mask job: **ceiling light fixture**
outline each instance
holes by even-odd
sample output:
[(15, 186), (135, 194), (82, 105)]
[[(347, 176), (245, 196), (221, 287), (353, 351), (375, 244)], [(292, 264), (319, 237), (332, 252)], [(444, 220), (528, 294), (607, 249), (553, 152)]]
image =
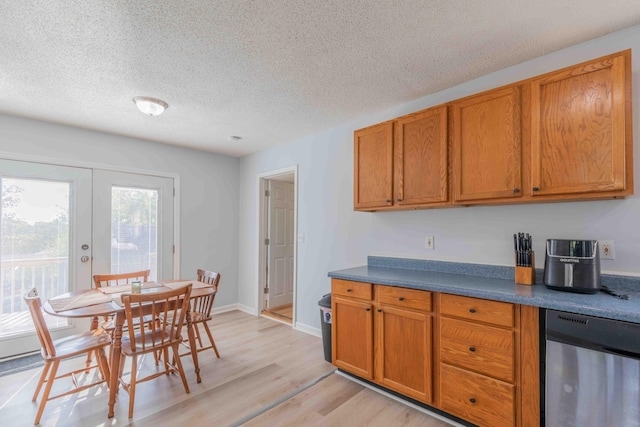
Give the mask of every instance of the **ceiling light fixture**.
[(161, 100), (155, 98), (142, 96), (138, 96), (133, 98), (133, 100), (139, 110), (144, 113), (151, 116), (157, 116), (161, 114), (168, 108), (168, 104)]

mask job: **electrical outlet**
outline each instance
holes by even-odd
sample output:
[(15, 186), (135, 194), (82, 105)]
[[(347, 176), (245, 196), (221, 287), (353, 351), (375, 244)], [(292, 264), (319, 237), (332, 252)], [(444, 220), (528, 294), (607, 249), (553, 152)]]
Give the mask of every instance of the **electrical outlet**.
[(598, 242), (599, 246), (599, 251), (600, 259), (609, 260), (615, 260), (615, 255), (614, 240), (601, 240)]
[(435, 245), (434, 244), (434, 236), (426, 236), (425, 239), (425, 249), (433, 250)]

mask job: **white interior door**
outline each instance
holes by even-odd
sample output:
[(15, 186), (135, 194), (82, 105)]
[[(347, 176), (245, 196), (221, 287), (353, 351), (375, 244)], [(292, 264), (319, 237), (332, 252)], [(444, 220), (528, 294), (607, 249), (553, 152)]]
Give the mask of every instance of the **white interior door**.
[[(89, 288), (91, 283), (91, 185), (92, 177), (90, 169), (57, 166), (28, 162), (0, 160), (0, 178), (2, 186), (1, 222), (0, 285), (0, 358), (33, 351), (40, 348), (29, 312), (23, 300), (24, 294), (34, 286), (44, 302), (53, 296), (74, 290)], [(54, 339), (86, 329), (84, 322), (72, 322), (66, 318), (44, 315)]]
[(293, 303), (293, 280), (294, 246), (294, 184), (286, 182), (269, 180), (269, 217), (268, 234), (269, 238), (268, 253), (268, 307), (272, 308)]
[(172, 178), (109, 171), (95, 169), (94, 174), (94, 225), (93, 229), (94, 251), (93, 270), (95, 274), (110, 274), (137, 271), (149, 269), (151, 273), (149, 281), (173, 279), (174, 267), (174, 183)]

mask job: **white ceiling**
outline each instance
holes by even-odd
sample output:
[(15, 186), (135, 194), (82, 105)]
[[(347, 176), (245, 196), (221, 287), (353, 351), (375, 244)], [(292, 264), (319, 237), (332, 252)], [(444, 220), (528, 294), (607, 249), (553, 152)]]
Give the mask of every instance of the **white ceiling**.
[[(640, 0), (485, 0), (298, 0), (138, 1), (124, 0), (0, 0), (0, 112), (237, 156), (241, 156), (342, 124), (512, 65), (587, 40), (640, 23)], [(137, 111), (131, 99), (137, 95), (157, 97), (169, 103), (169, 109), (159, 117), (148, 117)], [(242, 136), (241, 142), (229, 140), (232, 135)]]

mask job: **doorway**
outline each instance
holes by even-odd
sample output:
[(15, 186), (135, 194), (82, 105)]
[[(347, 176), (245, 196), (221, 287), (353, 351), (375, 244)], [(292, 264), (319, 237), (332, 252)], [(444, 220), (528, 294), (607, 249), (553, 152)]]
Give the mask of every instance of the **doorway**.
[(295, 326), (296, 257), (297, 251), (296, 245), (297, 221), (296, 209), (297, 205), (297, 194), (296, 190), (297, 174), (297, 166), (264, 174), (259, 177), (260, 204), (259, 209), (259, 226), (260, 248), (258, 303), (259, 313), (263, 316)]

